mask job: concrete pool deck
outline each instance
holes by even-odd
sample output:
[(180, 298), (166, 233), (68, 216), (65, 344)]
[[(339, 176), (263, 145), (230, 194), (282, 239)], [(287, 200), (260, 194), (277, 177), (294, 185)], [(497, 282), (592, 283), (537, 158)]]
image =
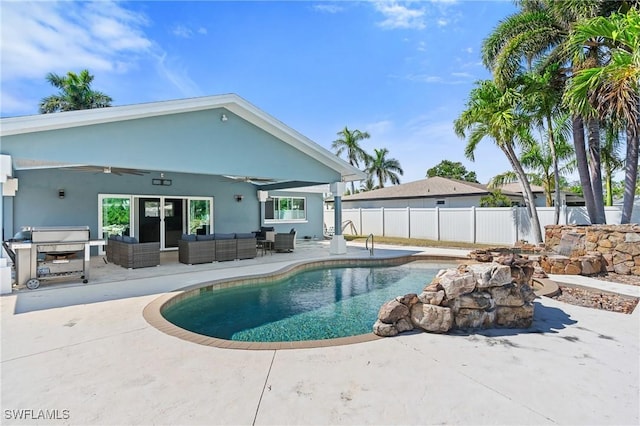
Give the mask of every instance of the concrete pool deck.
[[(461, 424), (638, 424), (640, 407), (640, 308), (628, 315), (573, 306), (546, 298), (536, 299), (534, 326), (527, 330), (496, 330), (468, 334), (438, 335), (418, 333), (350, 345), (308, 349), (251, 351), (223, 349), (195, 344), (165, 334), (146, 323), (141, 311), (152, 301), (176, 289), (214, 279), (273, 272), (300, 260), (334, 259), (322, 243), (300, 244), (294, 253), (261, 256), (256, 259), (191, 266), (166, 261), (160, 267), (129, 270), (102, 263), (101, 257), (93, 259), (90, 284), (46, 284), (34, 291), (23, 290), (1, 297), (1, 424), (111, 425), (138, 424)], [(434, 255), (465, 255), (467, 251), (380, 246), (374, 255), (379, 257), (424, 252)], [(553, 276), (560, 281), (634, 293), (633, 288), (589, 279)], [(360, 245), (349, 245), (347, 257), (368, 257), (368, 252)]]

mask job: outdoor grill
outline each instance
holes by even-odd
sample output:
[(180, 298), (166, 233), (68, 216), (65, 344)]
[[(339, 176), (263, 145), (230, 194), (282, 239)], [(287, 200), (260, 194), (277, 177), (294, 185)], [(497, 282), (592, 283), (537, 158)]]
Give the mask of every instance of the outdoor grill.
[(8, 242), (2, 244), (13, 261), (15, 269), (15, 280), (18, 285), (24, 284), (27, 288), (32, 289), (38, 288), (41, 280), (65, 277), (72, 277), (79, 276), (84, 283), (88, 283), (90, 268), (90, 245), (104, 245), (104, 240), (90, 241), (90, 231), (88, 226), (67, 226), (65, 227), (25, 227)]

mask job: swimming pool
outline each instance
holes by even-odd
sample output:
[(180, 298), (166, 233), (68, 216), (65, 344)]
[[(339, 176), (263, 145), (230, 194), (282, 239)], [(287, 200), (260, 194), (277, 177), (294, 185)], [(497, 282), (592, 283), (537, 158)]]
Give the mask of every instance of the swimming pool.
[(234, 341), (253, 342), (293, 342), (297, 341), (331, 339), (370, 333), (381, 305), (399, 295), (410, 293), (419, 293), (426, 284), (430, 282), (441, 268), (455, 267), (455, 263), (418, 261), (395, 266), (335, 266), (305, 270), (275, 281), (224, 288), (203, 287), (174, 303), (167, 304), (161, 312), (165, 319), (181, 328), (206, 336)]

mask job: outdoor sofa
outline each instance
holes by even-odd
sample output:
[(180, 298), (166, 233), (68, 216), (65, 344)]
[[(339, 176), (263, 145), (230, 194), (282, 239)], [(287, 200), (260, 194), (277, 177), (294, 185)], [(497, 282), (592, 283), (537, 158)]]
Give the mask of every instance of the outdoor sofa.
[(128, 236), (122, 236), (117, 235), (109, 237), (105, 248), (107, 261), (128, 269), (133, 269), (160, 265), (160, 248), (158, 242), (143, 243), (139, 243), (136, 238)]
[(193, 235), (183, 234), (181, 238), (178, 242), (179, 252), (179, 262), (189, 264), (210, 263), (216, 261), (225, 261), (239, 259), (255, 258), (257, 254), (257, 241), (253, 233), (215, 233), (217, 234), (197, 235)]

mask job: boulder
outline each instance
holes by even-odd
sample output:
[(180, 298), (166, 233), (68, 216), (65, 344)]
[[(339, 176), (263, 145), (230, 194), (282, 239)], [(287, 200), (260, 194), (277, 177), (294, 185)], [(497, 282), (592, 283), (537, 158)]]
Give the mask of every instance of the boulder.
[(393, 325), (384, 323), (377, 319), (373, 326), (373, 331), (376, 335), (384, 337), (391, 337), (396, 335), (399, 333), (397, 328)]
[(496, 315), (496, 310), (488, 311), (464, 308), (457, 311), (455, 315), (455, 327), (458, 329), (468, 329), (489, 328), (493, 327)]
[(417, 297), (419, 301), (425, 304), (440, 305), (446, 293), (442, 290), (438, 291), (424, 291)]
[(450, 270), (439, 277), (439, 283), (443, 288), (448, 299), (453, 299), (463, 294), (469, 293), (475, 289), (476, 285), (476, 280), (473, 273), (454, 270)]
[(504, 285), (510, 283), (512, 280), (511, 269), (509, 266), (492, 263), (493, 264), (479, 264), (469, 265), (468, 269), (473, 275), (477, 281), (476, 288), (485, 288)]
[(534, 308), (533, 304), (529, 303), (519, 307), (507, 307), (501, 306), (497, 307), (496, 312), (495, 325), (499, 327), (510, 328), (528, 328), (532, 326)]
[(494, 300), (496, 306), (501, 306), (518, 307), (524, 305), (524, 301), (521, 293), (518, 287), (514, 284), (510, 284), (500, 287), (494, 287), (489, 290)]
[(410, 331), (414, 329), (414, 327), (410, 320), (406, 318), (401, 318), (396, 324), (395, 326), (398, 332), (401, 333), (406, 331)]
[(491, 294), (485, 291), (481, 292), (475, 292), (463, 295), (455, 299), (453, 306), (454, 309), (457, 313), (460, 309), (464, 309), (487, 310), (492, 309), (494, 305)]
[(450, 330), (453, 324), (453, 316), (450, 308), (442, 307), (428, 304), (418, 303), (411, 307), (411, 321), (415, 327), (420, 328), (428, 332), (445, 333)]
[(409, 316), (409, 308), (405, 305), (401, 303), (396, 300), (392, 300), (382, 305), (379, 311), (378, 315), (378, 319), (382, 322), (388, 324), (393, 324), (397, 323), (399, 319), (404, 318)]
[(415, 293), (411, 293), (403, 296), (397, 296), (395, 300), (410, 308), (413, 304), (417, 303), (418, 301), (417, 295)]

